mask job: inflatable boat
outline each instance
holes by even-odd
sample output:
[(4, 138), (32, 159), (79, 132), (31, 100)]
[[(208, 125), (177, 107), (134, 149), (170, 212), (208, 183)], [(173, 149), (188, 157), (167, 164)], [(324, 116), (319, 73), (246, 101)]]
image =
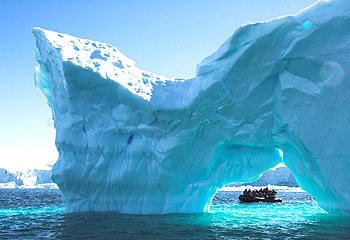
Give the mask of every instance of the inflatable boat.
[(243, 195), (239, 195), (239, 198), (240, 202), (244, 202), (248, 203), (253, 202), (282, 202), (282, 199), (281, 198), (271, 197), (265, 197), (267, 198), (261, 197), (252, 197)]

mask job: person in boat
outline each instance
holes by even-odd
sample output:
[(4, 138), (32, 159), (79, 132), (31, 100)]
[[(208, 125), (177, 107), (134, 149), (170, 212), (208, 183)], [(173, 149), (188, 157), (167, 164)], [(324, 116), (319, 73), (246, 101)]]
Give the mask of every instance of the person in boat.
[(244, 197), (245, 196), (252, 197), (264, 197), (265, 199), (268, 198), (275, 198), (277, 193), (274, 189), (271, 192), (267, 187), (263, 189), (260, 189), (259, 191), (255, 189), (252, 191), (249, 189), (247, 190), (246, 188), (243, 192)]
[(254, 197), (254, 196), (250, 189), (249, 190), (245, 189), (243, 192), (243, 195), (246, 196), (250, 197)]
[(272, 198), (275, 198), (277, 193), (275, 190), (274, 190), (270, 191), (270, 192), (268, 196)]
[(247, 196), (248, 192), (248, 190), (246, 188), (243, 192), (243, 195), (246, 196)]
[(265, 188), (262, 190), (264, 194), (265, 193), (267, 195), (269, 195), (270, 192), (267, 186), (266, 188)]
[(253, 197), (258, 197), (258, 193), (256, 189), (255, 189), (252, 191)]

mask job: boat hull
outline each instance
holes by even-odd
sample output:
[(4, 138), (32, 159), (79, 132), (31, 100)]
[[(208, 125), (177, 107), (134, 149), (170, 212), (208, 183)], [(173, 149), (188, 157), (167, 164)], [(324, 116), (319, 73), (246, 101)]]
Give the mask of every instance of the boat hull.
[(282, 199), (280, 198), (274, 198), (270, 197), (266, 198), (260, 197), (252, 197), (241, 195), (239, 197), (240, 202), (244, 202), (248, 203), (253, 202), (282, 202)]

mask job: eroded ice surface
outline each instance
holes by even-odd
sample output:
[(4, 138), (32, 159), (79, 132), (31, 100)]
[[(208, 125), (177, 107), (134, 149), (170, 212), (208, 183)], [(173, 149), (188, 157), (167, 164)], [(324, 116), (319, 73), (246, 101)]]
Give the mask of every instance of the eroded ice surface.
[(349, 78), (350, 54), (350, 4), (345, 0), (321, 1), (309, 8), (293, 16), (282, 17), (266, 22), (248, 24), (239, 28), (215, 53), (204, 60), (198, 67), (197, 76), (192, 79), (171, 79), (138, 69), (133, 61), (124, 56), (117, 48), (110, 45), (37, 28), (33, 31), (36, 37), (38, 50), (36, 54), (39, 65), (36, 69), (35, 82), (47, 98), (52, 111), (57, 132), (56, 141), (59, 158), (53, 169), (52, 177), (62, 191), (68, 212), (81, 211), (117, 211), (125, 213), (207, 212), (213, 196), (219, 188), (232, 182), (247, 182), (256, 179), (261, 173), (282, 161), (279, 149), (283, 150), (283, 161), (292, 171), (301, 187), (314, 196), (321, 207), (329, 212), (350, 215), (350, 159), (350, 82)]

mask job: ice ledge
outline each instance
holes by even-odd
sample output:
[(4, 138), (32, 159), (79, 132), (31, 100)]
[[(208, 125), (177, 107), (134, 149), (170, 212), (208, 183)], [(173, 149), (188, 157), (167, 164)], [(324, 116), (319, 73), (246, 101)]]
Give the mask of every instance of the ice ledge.
[(120, 52), (118, 48), (108, 44), (97, 41), (93, 41), (88, 39), (77, 38), (67, 34), (46, 30), (36, 26), (33, 30), (34, 35), (38, 38), (46, 39), (51, 46), (62, 56), (62, 61), (72, 63), (85, 69), (89, 69), (101, 75), (101, 77), (115, 81), (130, 91), (130, 92), (138, 95), (144, 99), (150, 101), (152, 94), (153, 86), (161, 84), (162, 86), (168, 82), (185, 81), (182, 79), (177, 79), (169, 78), (136, 68), (134, 61), (128, 58)]

